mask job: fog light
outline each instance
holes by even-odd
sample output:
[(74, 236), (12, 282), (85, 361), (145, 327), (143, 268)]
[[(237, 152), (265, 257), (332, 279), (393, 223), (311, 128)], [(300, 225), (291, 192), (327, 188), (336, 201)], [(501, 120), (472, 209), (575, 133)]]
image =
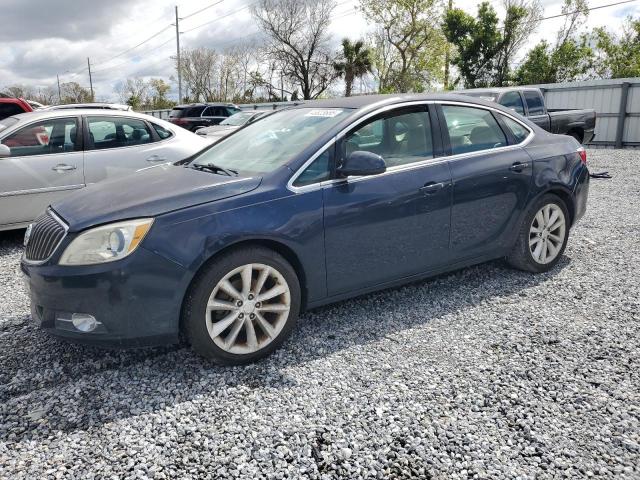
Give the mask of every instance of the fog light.
[(92, 315), (76, 313), (73, 313), (71, 320), (74, 327), (78, 330), (86, 333), (91, 332), (96, 329), (99, 323)]

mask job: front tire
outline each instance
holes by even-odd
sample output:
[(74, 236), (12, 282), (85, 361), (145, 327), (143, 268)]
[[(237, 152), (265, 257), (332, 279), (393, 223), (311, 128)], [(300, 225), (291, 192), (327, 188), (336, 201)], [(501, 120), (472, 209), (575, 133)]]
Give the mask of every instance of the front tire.
[(278, 348), (291, 333), (299, 314), (301, 297), (299, 281), (294, 269), (282, 256), (271, 250), (260, 247), (250, 247), (236, 250), (215, 259), (200, 272), (188, 294), (183, 312), (183, 325), (187, 338), (195, 352), (220, 364), (233, 365), (250, 363), (268, 355)]
[(515, 246), (507, 258), (508, 263), (514, 267), (523, 270), (538, 273), (549, 271), (558, 263), (567, 245), (570, 227), (568, 210), (563, 200), (552, 194), (546, 194), (530, 206), (525, 215)]

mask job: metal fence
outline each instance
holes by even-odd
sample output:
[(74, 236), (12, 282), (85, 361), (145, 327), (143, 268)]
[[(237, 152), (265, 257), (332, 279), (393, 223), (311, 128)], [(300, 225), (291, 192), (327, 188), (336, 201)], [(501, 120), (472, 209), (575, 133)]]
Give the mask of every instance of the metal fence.
[(622, 79), (596, 80), (558, 84), (551, 84), (531, 85), (541, 89), (545, 97), (545, 101), (548, 109), (579, 109), (584, 108), (594, 109), (597, 115), (594, 140), (588, 145), (607, 148), (640, 147), (640, 78), (626, 78)]
[[(558, 84), (551, 84), (531, 85), (542, 90), (548, 108), (553, 110), (568, 109), (594, 109), (597, 116), (594, 139), (588, 145), (603, 148), (609, 147), (620, 148), (627, 147), (640, 148), (640, 78), (624, 78), (626, 79), (596, 80)], [(237, 105), (244, 110), (254, 110), (275, 109), (298, 104), (298, 102), (274, 102)], [(164, 119), (168, 118), (170, 110), (156, 110), (143, 112)]]

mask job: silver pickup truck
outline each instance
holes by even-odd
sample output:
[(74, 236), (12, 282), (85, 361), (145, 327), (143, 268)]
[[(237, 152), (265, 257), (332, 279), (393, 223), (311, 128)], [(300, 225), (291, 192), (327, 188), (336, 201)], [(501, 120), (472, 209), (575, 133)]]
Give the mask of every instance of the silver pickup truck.
[(511, 109), (530, 120), (551, 133), (568, 135), (585, 144), (593, 140), (596, 117), (596, 111), (591, 109), (571, 110), (557, 110), (547, 109), (541, 92), (538, 88), (516, 87), (505, 87), (503, 88), (495, 88), (464, 90), (454, 93), (459, 93), (492, 101)]

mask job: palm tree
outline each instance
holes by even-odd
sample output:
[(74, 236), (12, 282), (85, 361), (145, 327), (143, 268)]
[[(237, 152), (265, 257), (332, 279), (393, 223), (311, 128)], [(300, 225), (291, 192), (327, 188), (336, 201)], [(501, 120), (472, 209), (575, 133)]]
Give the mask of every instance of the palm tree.
[(345, 84), (345, 96), (351, 96), (352, 88), (355, 79), (362, 77), (372, 70), (372, 54), (370, 49), (366, 47), (363, 41), (359, 40), (353, 43), (346, 37), (342, 42), (342, 51), (339, 57), (339, 61), (334, 63), (334, 68), (339, 77), (344, 76)]

